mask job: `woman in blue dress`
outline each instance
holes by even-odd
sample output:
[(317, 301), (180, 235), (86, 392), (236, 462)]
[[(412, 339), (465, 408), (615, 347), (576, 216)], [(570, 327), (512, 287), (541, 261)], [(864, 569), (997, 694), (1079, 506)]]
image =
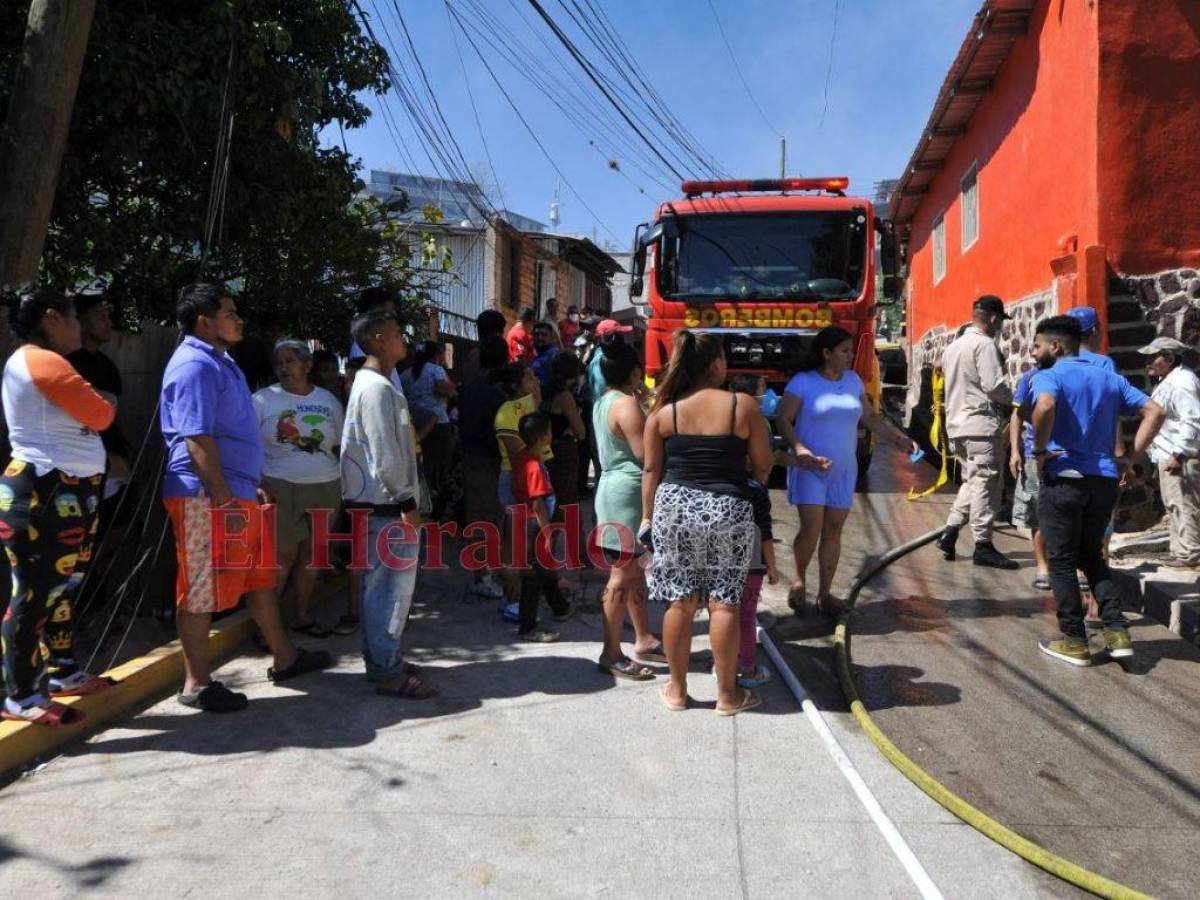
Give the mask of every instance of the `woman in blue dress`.
[(818, 552), (819, 582), (816, 600), (819, 611), (836, 615), (842, 603), (830, 594), (840, 556), (842, 531), (852, 504), (857, 473), (857, 435), (860, 424), (909, 453), (917, 448), (910, 438), (866, 401), (863, 380), (853, 371), (854, 337), (842, 328), (830, 325), (816, 334), (808, 361), (789, 381), (776, 416), (777, 429), (791, 451), (788, 474), (788, 501), (798, 508), (800, 527), (793, 542), (796, 576), (789, 590), (788, 604), (797, 614), (803, 614), (806, 602), (806, 571), (814, 553)]

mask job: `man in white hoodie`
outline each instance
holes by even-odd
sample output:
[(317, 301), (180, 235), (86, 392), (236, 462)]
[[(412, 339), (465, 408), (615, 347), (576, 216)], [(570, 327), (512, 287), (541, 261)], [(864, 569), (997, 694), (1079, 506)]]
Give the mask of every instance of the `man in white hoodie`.
[(416, 584), (421, 520), (419, 468), (408, 403), (387, 377), (407, 354), (406, 338), (393, 313), (377, 309), (357, 316), (352, 327), (356, 341), (366, 354), (366, 360), (355, 378), (347, 405), (340, 457), (343, 498), (353, 520), (367, 510), (366, 558), (369, 568), (363, 579), (361, 618), (366, 675), (379, 695), (425, 700), (437, 691), (421, 678), (416, 667), (403, 660), (401, 641)]

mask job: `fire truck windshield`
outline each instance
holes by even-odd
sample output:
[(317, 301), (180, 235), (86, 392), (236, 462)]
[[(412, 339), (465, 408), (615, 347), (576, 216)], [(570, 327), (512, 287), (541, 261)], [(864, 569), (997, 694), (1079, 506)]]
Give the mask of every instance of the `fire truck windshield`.
[(677, 217), (665, 222), (659, 288), (662, 295), (676, 299), (753, 301), (804, 300), (851, 300), (859, 297), (866, 269), (867, 235), (866, 209), (858, 208), (846, 211), (704, 214)]

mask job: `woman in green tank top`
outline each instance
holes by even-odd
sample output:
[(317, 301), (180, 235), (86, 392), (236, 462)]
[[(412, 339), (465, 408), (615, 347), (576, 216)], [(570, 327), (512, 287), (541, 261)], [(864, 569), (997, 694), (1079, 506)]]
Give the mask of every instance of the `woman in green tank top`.
[(602, 470), (595, 491), (596, 542), (611, 566), (603, 599), (604, 647), (598, 663), (600, 669), (616, 677), (638, 680), (653, 678), (653, 671), (628, 659), (621, 649), (620, 638), (627, 606), (635, 632), (634, 656), (642, 662), (666, 662), (660, 639), (650, 630), (644, 567), (636, 555), (642, 551), (635, 538), (641, 522), (641, 454), (644, 414), (637, 395), (642, 379), (642, 368), (634, 348), (619, 343), (605, 348), (600, 365), (609, 387), (593, 404), (593, 426)]

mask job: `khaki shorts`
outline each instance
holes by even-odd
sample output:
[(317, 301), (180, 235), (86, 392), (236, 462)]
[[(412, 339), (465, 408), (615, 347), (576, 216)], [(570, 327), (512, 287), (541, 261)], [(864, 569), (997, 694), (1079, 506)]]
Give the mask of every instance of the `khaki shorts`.
[(337, 480), (315, 483), (296, 483), (264, 476), (261, 483), (276, 506), (276, 547), (289, 548), (299, 544), (311, 535), (312, 519), (308, 514), (310, 510), (325, 509), (330, 510), (330, 524), (334, 522), (341, 508), (341, 481)]
[(1023, 469), (1016, 481), (1012, 511), (1012, 524), (1035, 532), (1040, 528), (1038, 519), (1037, 500), (1040, 484), (1040, 479), (1036, 459), (1028, 458), (1023, 461)]

